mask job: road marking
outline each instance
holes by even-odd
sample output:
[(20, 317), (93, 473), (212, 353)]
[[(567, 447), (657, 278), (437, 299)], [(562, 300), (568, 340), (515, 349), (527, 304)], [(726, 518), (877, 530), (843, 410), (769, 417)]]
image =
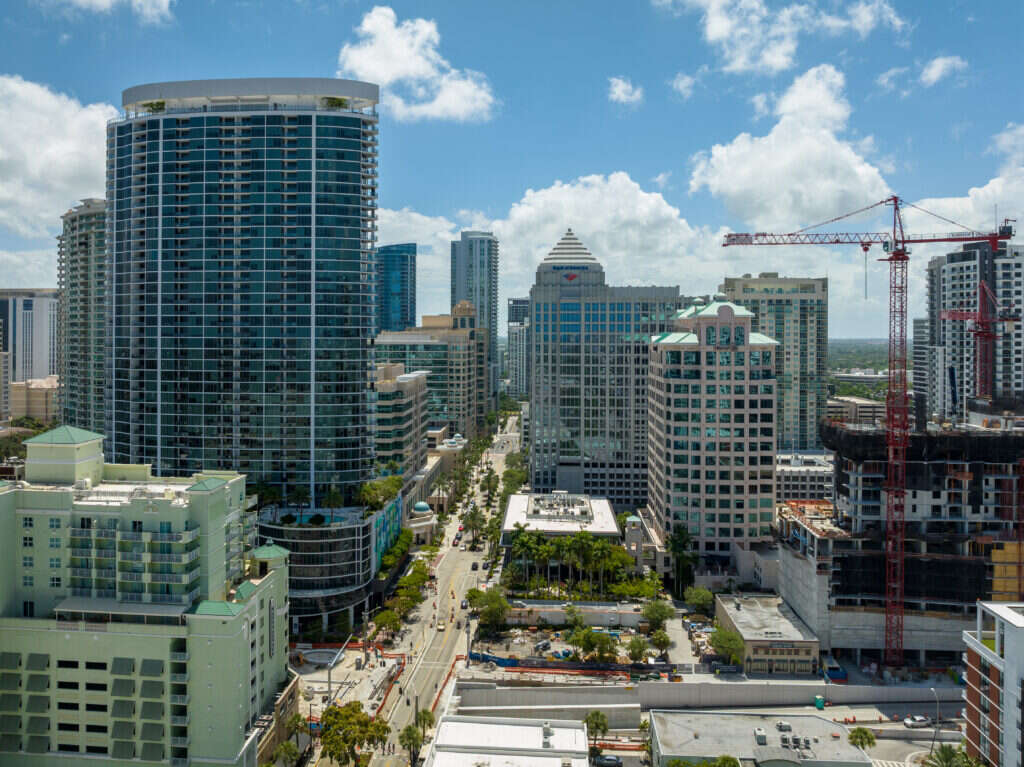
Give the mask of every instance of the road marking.
[(884, 760), (872, 759), (873, 767), (906, 767), (906, 764), (902, 761), (888, 760)]

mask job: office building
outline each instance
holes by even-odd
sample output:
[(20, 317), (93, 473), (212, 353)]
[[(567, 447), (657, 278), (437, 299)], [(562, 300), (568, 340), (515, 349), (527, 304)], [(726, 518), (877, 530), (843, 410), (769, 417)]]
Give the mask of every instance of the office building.
[(498, 328), (498, 294), (499, 242), (492, 232), (463, 231), (459, 240), (451, 241), (451, 307), (468, 300), (476, 309), (478, 326), (486, 329), (488, 338), (486, 396), (488, 411), (497, 409), (499, 369)]
[[(1024, 417), (1005, 419), (971, 413), (972, 422), (953, 427), (930, 423), (910, 436), (906, 458), (903, 660), (910, 664), (931, 667), (957, 664), (961, 649), (961, 632), (973, 626), (977, 600), (1012, 601), (1024, 600), (1024, 581), (1018, 568), (1018, 497), (1024, 486)], [(816, 583), (821, 595), (812, 601), (803, 595), (789, 603), (827, 646), (858, 662), (881, 661), (884, 644), (886, 493), (884, 487), (888, 457), (884, 427), (829, 422), (822, 425), (823, 442), (835, 455), (835, 524), (848, 535), (833, 540), (831, 576)], [(829, 605), (826, 622), (804, 610), (823, 600)]]
[(1024, 602), (979, 602), (975, 626), (963, 632), (963, 641), (966, 646), (966, 738), (965, 749), (968, 756), (995, 767), (1020, 767), (1024, 762), (1024, 751), (1021, 746), (1024, 711)]
[(846, 423), (856, 423), (868, 425), (875, 425), (885, 422), (886, 414), (886, 403), (857, 396), (838, 396), (827, 399), (826, 414), (829, 420), (840, 421)]
[(777, 440), (779, 451), (799, 451), (820, 449), (817, 424), (825, 416), (828, 325), (828, 278), (781, 277), (775, 272), (764, 272), (755, 277), (747, 274), (740, 278), (726, 278), (720, 289), (730, 300), (754, 312), (752, 329), (776, 340), (780, 344), (775, 359), (777, 390)]
[[(927, 402), (930, 417), (964, 419), (971, 399), (977, 395), (975, 336), (971, 331), (974, 323), (942, 316), (949, 311), (977, 311), (979, 304), (979, 281), (985, 281), (994, 295), (996, 306), (991, 306), (991, 315), (1002, 313), (1019, 317), (1024, 308), (1024, 246), (1011, 243), (1002, 244), (994, 254), (987, 242), (965, 244), (960, 251), (932, 258), (927, 265), (927, 300), (929, 337), (927, 387)], [(1024, 396), (1024, 322), (996, 323), (996, 336), (991, 371), (993, 397), (996, 403), (1012, 406)]]
[(377, 413), (375, 429), (375, 447), (378, 472), (384, 474), (399, 474), (404, 477), (403, 495), (407, 496), (416, 477), (426, 464), (427, 452), (427, 386), (428, 374), (425, 370), (406, 373), (403, 364), (378, 364), (375, 371), (374, 388), (377, 394)]
[(529, 331), (529, 321), (525, 320), (521, 323), (508, 323), (508, 362), (509, 394), (514, 397), (527, 396), (529, 391), (529, 352), (530, 348)]
[(476, 309), (465, 300), (454, 306), (451, 315), (424, 316), (420, 327), (399, 331), (386, 331), (378, 335), (374, 343), (376, 359), (379, 363), (395, 363), (403, 365), (406, 370), (427, 372), (427, 401), (428, 423), (431, 428), (450, 427), (450, 433), (471, 438), (485, 429), (489, 404), (487, 398), (487, 366), (488, 330), (478, 327)]
[(59, 303), (59, 289), (8, 289), (0, 291), (0, 316), (2, 332), (2, 351), (9, 354), (10, 381), (24, 381), (58, 374), (57, 353), (57, 323)]
[(429, 746), (423, 746), (426, 753), (425, 767), (470, 767), (474, 765), (500, 765), (504, 767), (586, 767), (589, 763), (587, 730), (583, 722), (484, 716), (468, 716), (447, 714), (441, 717)]
[(255, 78), (158, 83), (128, 88), (122, 95), (124, 115), (107, 127), (107, 396), (105, 407), (108, 455), (118, 463), (150, 463), (159, 476), (230, 467), (277, 487), (285, 497), (303, 494), (313, 512), (332, 486), (351, 504), (374, 466), (371, 387), (377, 164), (377, 85), (331, 78)]
[(98, 759), (97, 764), (126, 765), (137, 760), (178, 764), (255, 765), (259, 748), (283, 715), (294, 713), (298, 690), (287, 669), (287, 552), (270, 548), (251, 550), (254, 533), (244, 476), (231, 472), (210, 472), (189, 477), (154, 478), (148, 465), (106, 464), (100, 435), (65, 425), (26, 441), (25, 484), (0, 483), (0, 525), (8, 551), (0, 560), (0, 641), (3, 691), (0, 698), (0, 763), (14, 767)]
[(31, 418), (44, 425), (54, 423), (59, 419), (58, 398), (59, 379), (55, 374), (44, 378), (10, 383), (8, 391), (9, 414), (12, 420), (26, 417)]
[(64, 424), (102, 433), (105, 427), (104, 407), (106, 370), (104, 363), (105, 344), (106, 224), (105, 200), (88, 198), (62, 215), (62, 233), (58, 237), (58, 275), (59, 301), (57, 339), (57, 363), (60, 386), (59, 399), (60, 421)]
[(709, 303), (700, 298), (677, 314), (673, 330), (651, 337), (648, 406), (649, 487), (647, 509), (656, 527), (669, 533), (677, 525), (686, 527), (703, 564), (735, 565), (737, 552), (771, 540), (771, 525), (775, 503), (776, 341), (751, 329), (753, 312), (718, 295)]
[(780, 503), (791, 500), (817, 500), (833, 498), (834, 464), (833, 456), (827, 453), (781, 453), (776, 456), (776, 501)]
[(539, 532), (547, 537), (571, 536), (584, 530), (594, 537), (609, 539), (617, 543), (620, 537), (620, 533), (613, 510), (607, 499), (557, 492), (548, 494), (526, 493), (514, 494), (510, 496), (502, 525), (501, 546), (511, 547), (517, 528)]
[(507, 304), (507, 324), (511, 325), (512, 323), (521, 324), (530, 317), (529, 313), (530, 299), (527, 297), (523, 298), (509, 298)]
[(531, 288), (530, 423), (530, 486), (536, 493), (558, 490), (607, 498), (617, 510), (631, 511), (647, 502), (647, 371), (648, 345), (651, 335), (667, 330), (681, 303), (678, 287), (614, 287), (606, 284), (603, 267), (570, 229), (537, 268), (535, 285)]
[(376, 249), (376, 333), (387, 330), (394, 331), (404, 330), (416, 326), (416, 287), (417, 247), (415, 243), (406, 243), (381, 246)]
[(744, 765), (800, 764), (804, 767), (871, 767), (872, 759), (861, 749), (849, 743), (850, 729), (826, 717), (806, 714), (787, 714), (785, 720), (792, 729), (780, 731), (776, 725), (780, 718), (777, 714), (739, 714), (693, 711), (651, 710), (650, 715), (651, 762), (654, 767), (668, 767), (676, 760), (689, 764), (714, 763), (721, 755), (730, 755)]

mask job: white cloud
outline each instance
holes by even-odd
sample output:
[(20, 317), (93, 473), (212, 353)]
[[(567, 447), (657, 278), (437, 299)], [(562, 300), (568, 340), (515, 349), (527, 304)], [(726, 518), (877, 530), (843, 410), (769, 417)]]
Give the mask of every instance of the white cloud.
[(921, 83), (926, 87), (931, 87), (949, 75), (965, 70), (969, 64), (961, 56), (943, 56), (934, 58), (923, 67), (920, 77)]
[(465, 121), (484, 121), (490, 119), (497, 102), (486, 76), (473, 70), (454, 68), (439, 52), (441, 38), (435, 21), (419, 18), (398, 22), (396, 13), (390, 7), (378, 6), (365, 14), (355, 31), (359, 41), (343, 45), (339, 53), (338, 76), (355, 78), (377, 83), (382, 87), (382, 102), (399, 121), (430, 119)]
[(672, 171), (663, 171), (651, 179), (652, 183), (660, 190), (663, 190), (667, 187), (672, 175)]
[(906, 67), (893, 67), (880, 74), (876, 79), (876, 83), (882, 88), (887, 91), (892, 91), (896, 89), (898, 81), (909, 69)]
[(679, 72), (670, 82), (672, 89), (684, 99), (689, 99), (692, 95), (697, 81), (695, 77)]
[(853, 33), (862, 39), (878, 27), (887, 27), (898, 33), (906, 27), (906, 23), (886, 0), (861, 0), (850, 5), (842, 16), (821, 12), (812, 5), (796, 2), (772, 10), (764, 0), (652, 0), (653, 5), (677, 12), (701, 12), (704, 40), (718, 51), (723, 61), (723, 69), (731, 73), (756, 72), (766, 74), (778, 73), (794, 66), (800, 35), (823, 32), (832, 35)]
[(100, 103), (84, 105), (72, 98), (16, 76), (0, 76), (0, 226), (25, 237), (46, 237), (59, 231), (61, 214), (82, 197), (103, 197), (105, 192), (104, 163), (106, 122), (119, 114), (114, 106)]
[(754, 114), (755, 120), (768, 116), (771, 112), (769, 105), (769, 94), (761, 92), (754, 95), (750, 98), (750, 102), (754, 109)]
[(608, 77), (609, 84), (608, 97), (611, 102), (629, 105), (637, 105), (643, 101), (644, 93), (642, 86), (634, 86), (630, 79), (626, 77)]
[(174, 0), (54, 0), (58, 3), (73, 9), (94, 12), (110, 12), (115, 7), (121, 5), (129, 5), (133, 13), (137, 15), (142, 23), (149, 24), (155, 24), (168, 21), (172, 18), (171, 7)]
[(14, 251), (0, 250), (0, 271), (4, 276), (4, 288), (32, 288), (57, 287), (56, 265), (57, 261), (56, 248), (49, 250), (36, 250)]
[(831, 65), (820, 65), (799, 76), (776, 102), (775, 111), (778, 120), (767, 135), (758, 137), (743, 132), (727, 144), (717, 144), (708, 151), (695, 154), (690, 184), (691, 193), (706, 187), (713, 196), (722, 200), (732, 215), (758, 230), (780, 231), (811, 223), (883, 198), (889, 194), (889, 188), (878, 168), (865, 159), (854, 144), (836, 135), (845, 128), (851, 109), (843, 94), (844, 76)]
[(1006, 128), (994, 137), (992, 151), (1003, 155), (1007, 158), (1004, 170), (1010, 170), (1024, 166), (1024, 124), (1011, 123), (1007, 124)]

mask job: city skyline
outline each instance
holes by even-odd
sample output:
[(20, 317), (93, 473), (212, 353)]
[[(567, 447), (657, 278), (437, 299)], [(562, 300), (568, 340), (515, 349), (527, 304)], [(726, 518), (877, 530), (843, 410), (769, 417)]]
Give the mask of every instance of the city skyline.
[[(759, 2), (760, 17), (728, 3), (713, 14), (697, 0), (637, 4), (628, 17), (637, 33), (624, 42), (618, 13), (588, 13), (576, 8), (502, 8), (486, 19), (459, 8), (357, 3), (331, 8), (300, 4), (282, 19), (258, 9), (240, 19), (225, 9), (160, 2), (87, 4), (74, 0), (42, 4), (25, 1), (7, 8), (8, 47), (1, 55), (0, 114), (23, 129), (4, 132), (6, 182), (0, 189), (0, 259), (22, 287), (56, 285), (53, 240), (62, 213), (81, 198), (102, 195), (102, 130), (121, 89), (137, 82), (230, 75), (289, 74), (357, 77), (383, 86), (380, 241), (420, 243), (420, 312), (431, 315), (448, 309), (445, 286), (433, 278), (446, 266), (447, 244), (464, 228), (492, 230), (503, 244), (500, 325), (504, 325), (504, 298), (524, 294), (550, 242), (569, 226), (604, 256), (623, 284), (671, 284), (687, 274), (696, 293), (712, 293), (724, 277), (770, 269), (787, 276), (829, 277), (834, 310), (829, 327), (835, 337), (884, 336), (885, 267), (869, 257), (868, 300), (863, 299), (863, 263), (856, 249), (791, 249), (764, 253), (718, 250), (724, 230), (790, 230), (872, 203), (893, 190), (970, 227), (989, 227), (996, 216), (1021, 217), (1024, 131), (998, 101), (999, 77), (1010, 61), (1012, 18), (1021, 8), (1010, 3), (951, 11), (962, 23), (951, 25), (930, 4), (892, 1), (832, 5), (787, 16), (785, 2)], [(911, 256), (911, 314), (920, 316), (925, 305), (924, 268), (933, 248), (920, 248)], [(496, 57), (478, 30), (499, 20), (512, 49), (527, 44), (530, 57)], [(259, 36), (282, 42), (249, 66), (238, 53)], [(154, 52), (126, 71), (109, 55), (113, 47)], [(744, 44), (713, 32), (715, 19), (743, 32)], [(600, 67), (583, 66), (594, 46), (612, 51)], [(60, 163), (33, 165), (23, 158), (49, 156), (60, 145)], [(879, 221), (864, 221), (859, 228), (881, 229)], [(577, 30), (568, 41), (558, 29)], [(914, 120), (887, 119), (905, 112)]]

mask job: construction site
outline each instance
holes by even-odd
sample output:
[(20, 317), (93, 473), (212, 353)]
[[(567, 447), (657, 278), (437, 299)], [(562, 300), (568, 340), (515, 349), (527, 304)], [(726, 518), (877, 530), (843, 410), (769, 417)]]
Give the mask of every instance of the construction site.
[[(956, 426), (928, 424), (925, 430), (911, 434), (907, 445), (904, 520), (903, 652), (907, 663), (931, 666), (955, 665), (962, 647), (961, 631), (973, 625), (976, 600), (1020, 600), (1024, 587), (1024, 431), (967, 424)], [(883, 628), (886, 600), (886, 482), (888, 453), (884, 428), (824, 421), (820, 428), (824, 446), (835, 453), (835, 512), (832, 520), (808, 520), (804, 537), (828, 539), (828, 546), (817, 543), (814, 551), (819, 592), (827, 585), (828, 625), (821, 626), (821, 614), (805, 617), (837, 657), (854, 657), (859, 664), (883, 660)], [(821, 601), (803, 601), (804, 612)]]

